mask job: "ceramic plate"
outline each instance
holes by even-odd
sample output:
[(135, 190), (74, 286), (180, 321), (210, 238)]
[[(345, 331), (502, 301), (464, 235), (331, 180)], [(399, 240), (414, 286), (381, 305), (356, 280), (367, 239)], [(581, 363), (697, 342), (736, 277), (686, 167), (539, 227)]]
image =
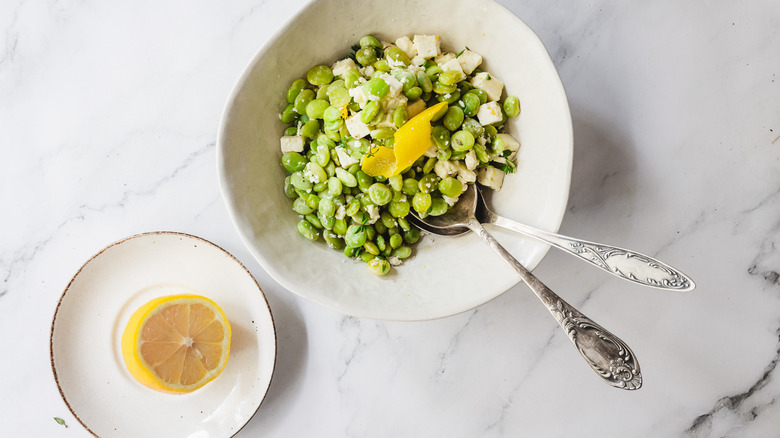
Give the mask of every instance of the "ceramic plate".
[[(285, 173), (278, 161), (281, 155), (279, 139), (285, 127), (279, 120), (279, 112), (285, 108), (284, 94), (292, 81), (305, 76), (308, 69), (320, 63), (330, 64), (349, 55), (351, 46), (367, 33), (391, 42), (402, 35), (427, 34), (441, 35), (443, 49), (456, 53), (466, 47), (484, 56), (483, 69), (504, 82), (506, 92), (519, 97), (522, 113), (508, 122), (508, 132), (520, 141), (517, 173), (507, 176), (502, 190), (493, 196), (491, 204), (498, 214), (549, 231), (557, 231), (566, 209), (572, 164), (572, 127), (566, 94), (546, 48), (532, 30), (504, 7), (490, 0), (441, 0), (369, 2), (357, 0), (318, 0), (308, 5), (261, 48), (238, 81), (224, 111), (218, 139), (218, 165), (222, 193), (234, 223), (248, 248), (270, 275), (288, 290), (340, 312), (361, 317), (395, 320), (422, 320), (447, 316), (474, 308), (496, 297), (520, 281), (517, 275), (473, 233), (456, 238), (425, 236), (415, 248), (415, 256), (380, 279), (369, 272), (364, 263), (352, 261), (339, 252), (300, 237), (295, 224), (300, 220), (282, 190)], [(550, 246), (494, 227), (488, 230), (530, 270), (537, 265)]]
[[(107, 247), (87, 261), (76, 274), (62, 295), (53, 319), (50, 343), (52, 369), (61, 394), (71, 412), (88, 431), (97, 436), (128, 437), (228, 437), (238, 432), (257, 411), (269, 387), (275, 364), (276, 340), (273, 319), (267, 302), (258, 284), (241, 263), (221, 248), (201, 238), (180, 233), (156, 232), (129, 237)], [(153, 298), (183, 292), (198, 294), (211, 298), (223, 309), (232, 327), (231, 353), (227, 365), (218, 378), (190, 394), (176, 395), (159, 393), (136, 382), (125, 369), (120, 346), (120, 336), (131, 314), (140, 306)]]

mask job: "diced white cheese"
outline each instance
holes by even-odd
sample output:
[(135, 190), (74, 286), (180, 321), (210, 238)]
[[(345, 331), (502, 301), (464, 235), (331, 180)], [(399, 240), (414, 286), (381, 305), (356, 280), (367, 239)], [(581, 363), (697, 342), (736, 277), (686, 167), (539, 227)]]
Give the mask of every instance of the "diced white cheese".
[(371, 65), (359, 69), (359, 71), (363, 77), (367, 77), (369, 78), (373, 77), (375, 70)]
[(303, 137), (299, 136), (283, 136), (280, 141), (282, 153), (293, 152), (303, 152), (304, 146), (304, 142)]
[(402, 264), (402, 260), (397, 257), (393, 256), (391, 256), (387, 258), (387, 261), (393, 266), (398, 266)]
[(350, 57), (345, 59), (341, 60), (334, 63), (331, 68), (334, 75), (342, 77), (348, 71), (352, 69), (358, 70), (358, 66), (355, 63)]
[(457, 173), (458, 169), (454, 163), (448, 160), (438, 160), (434, 166), (434, 171), (439, 178), (446, 178), (446, 177)]
[(458, 81), (462, 80), (466, 76), (460, 64), (457, 59), (453, 57), (454, 58), (441, 65), (442, 70), (446, 72), (447, 71), (457, 71), (460, 73), (460, 77)]
[(366, 206), (366, 211), (369, 215), (370, 219), (367, 224), (371, 224), (375, 223), (380, 219), (380, 215), (378, 206), (373, 204), (371, 205)]
[(447, 204), (451, 206), (455, 205), (459, 199), (459, 197), (451, 197), (444, 195), (442, 195), (442, 197)]
[(478, 53), (465, 49), (457, 58), (465, 74), (470, 74), (482, 63), (483, 59)]
[(403, 61), (393, 59), (388, 55), (385, 59), (391, 69), (394, 69), (400, 67), (405, 67), (405, 65)]
[(421, 56), (417, 55), (411, 59), (411, 64), (415, 66), (421, 66), (425, 63), (426, 59)]
[(498, 122), (502, 121), (502, 114), (500, 106), (497, 101), (492, 101), (484, 104), (479, 107), (477, 113), (477, 117), (481, 125), (486, 126)]
[(425, 71), (425, 68), (419, 65), (416, 65), (412, 64), (407, 67), (407, 69), (410, 73), (415, 74), (420, 71)]
[(458, 179), (462, 182), (468, 183), (472, 183), (476, 181), (477, 176), (475, 172), (467, 168), (466, 165), (459, 161), (453, 163), (457, 169)]
[(437, 156), (438, 150), (438, 149), (436, 145), (431, 145), (424, 153), (423, 155), (430, 158), (435, 157)]
[(503, 83), (493, 76), (486, 72), (481, 72), (474, 76), (471, 81), (471, 85), (484, 91), (488, 97), (488, 101), (495, 101), (500, 99), (503, 89)]
[(368, 103), (368, 99), (363, 90), (363, 86), (357, 86), (348, 90), (348, 92), (352, 99), (361, 107), (359, 108), (364, 108), (367, 103)]
[[(408, 100), (407, 97), (402, 94), (397, 95), (399, 96), (394, 97), (386, 98), (382, 101), (382, 105), (385, 111), (389, 112), (400, 106), (406, 105)], [(388, 114), (391, 116), (393, 114)]]
[(403, 84), (397, 79), (394, 76), (387, 73), (385, 73), (378, 76), (385, 81), (389, 87), (389, 91), (386, 97), (389, 98), (396, 97), (402, 92)]
[(475, 151), (471, 148), (464, 158), (465, 166), (466, 164), (467, 169), (472, 170), (476, 169), (476, 168), (479, 164), (479, 160), (477, 159)]
[(515, 156), (516, 156), (520, 146), (520, 143), (510, 135), (502, 133), (497, 135), (504, 141), (504, 150), (508, 150), (512, 152), (507, 158), (510, 160), (514, 160)]
[(402, 36), (395, 41), (396, 46), (405, 52), (409, 58), (412, 58), (418, 54), (410, 38), (406, 36)]
[(484, 186), (488, 187), (494, 190), (500, 190), (502, 186), (505, 173), (502, 171), (491, 166), (483, 168), (479, 170), (478, 182)]
[(453, 59), (457, 56), (453, 53), (449, 52), (444, 52), (446, 53), (442, 53), (434, 58), (434, 62), (438, 65), (441, 66), (446, 63)]
[(440, 40), (438, 36), (434, 35), (414, 35), (413, 42), (413, 47), (417, 52), (418, 55), (424, 58), (431, 58), (437, 56), (440, 52)]
[(407, 105), (408, 118), (410, 119), (421, 112), (426, 109), (426, 103), (421, 99), (419, 99)]
[(370, 133), (369, 127), (360, 120), (361, 111), (353, 115), (346, 119), (345, 124), (350, 134), (354, 138), (362, 138)]
[(360, 161), (351, 157), (346, 149), (342, 147), (336, 147), (335, 150), (339, 160), (341, 167), (346, 168), (350, 166), (359, 162)]
[(345, 205), (340, 205), (336, 211), (334, 217), (336, 219), (344, 219), (346, 215), (346, 209)]

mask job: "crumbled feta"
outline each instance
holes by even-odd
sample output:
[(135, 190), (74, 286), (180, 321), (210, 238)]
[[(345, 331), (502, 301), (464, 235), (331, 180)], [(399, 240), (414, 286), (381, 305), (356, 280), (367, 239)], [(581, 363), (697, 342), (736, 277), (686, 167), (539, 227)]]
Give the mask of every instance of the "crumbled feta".
[(412, 103), (407, 106), (408, 118), (410, 119), (421, 112), (426, 109), (426, 104), (422, 99), (418, 99)]
[(484, 104), (479, 107), (477, 113), (477, 117), (481, 125), (486, 126), (498, 122), (502, 121), (502, 113), (500, 105), (497, 101), (492, 101)]
[(462, 182), (468, 183), (472, 183), (476, 181), (476, 176), (477, 176), (475, 172), (467, 168), (466, 165), (458, 161), (453, 163), (457, 169), (458, 179)]
[(431, 158), (437, 156), (438, 150), (437, 146), (432, 144), (424, 153), (424, 156)]
[(402, 260), (397, 257), (393, 256), (391, 256), (387, 258), (387, 261), (393, 266), (398, 266), (402, 264)]
[(439, 55), (434, 58), (434, 62), (438, 65), (441, 66), (452, 60), (456, 58), (456, 56), (454, 53), (446, 52)]
[(456, 204), (459, 199), (459, 197), (451, 197), (444, 195), (442, 195), (442, 197), (446, 203), (450, 206), (452, 206)]
[(353, 69), (358, 71), (358, 67), (355, 63), (350, 57), (345, 59), (341, 60), (334, 63), (331, 68), (333, 72), (334, 76), (343, 76), (348, 71)]
[(354, 164), (356, 164), (360, 161), (350, 156), (346, 149), (341, 147), (336, 147), (335, 150), (339, 160), (341, 167), (346, 168)]
[(321, 182), (319, 177), (316, 172), (315, 172), (311, 169), (317, 164), (310, 162), (308, 162), (305, 167), (304, 171), (303, 172), (303, 176), (307, 178), (308, 180), (314, 184)]
[(304, 142), (303, 137), (299, 136), (282, 136), (280, 140), (281, 150), (282, 153), (293, 152), (303, 152), (304, 146)]
[(410, 38), (406, 36), (402, 36), (404, 37), (398, 38), (395, 42), (396, 46), (405, 52), (409, 58), (412, 58), (418, 54)]
[(397, 79), (394, 76), (387, 73), (384, 73), (378, 76), (389, 86), (389, 91), (386, 97), (389, 98), (396, 97), (402, 92), (403, 84)]
[(470, 74), (482, 63), (483, 59), (478, 53), (465, 49), (457, 58), (465, 74)]
[(490, 166), (480, 169), (478, 178), (478, 182), (484, 186), (488, 187), (496, 191), (501, 189), (503, 182), (505, 174), (503, 171)]
[(471, 81), (471, 85), (484, 91), (488, 97), (488, 101), (495, 101), (500, 99), (503, 89), (503, 83), (493, 76), (486, 72), (481, 72), (474, 76)]
[(378, 206), (373, 204), (371, 205), (366, 206), (366, 211), (369, 215), (370, 219), (367, 223), (369, 224), (373, 224), (377, 222), (380, 218), (380, 215)]
[(456, 174), (458, 170), (454, 163), (448, 160), (438, 160), (434, 166), (434, 171), (439, 178), (444, 178), (451, 175)]
[(512, 152), (507, 158), (510, 160), (514, 160), (515, 156), (516, 156), (520, 146), (520, 143), (514, 138), (510, 134), (497, 134), (504, 142), (504, 150), (508, 150)]
[(479, 164), (479, 160), (477, 159), (475, 151), (471, 148), (464, 158), (465, 166), (466, 164), (467, 169), (472, 170), (476, 169), (476, 168)]
[(457, 80), (459, 81), (463, 80), (466, 76), (463, 71), (460, 64), (457, 59), (454, 58), (441, 65), (441, 67), (444, 72), (451, 71), (458, 71), (460, 74), (460, 78)]
[[(396, 108), (407, 104), (408, 98), (402, 94), (397, 95), (399, 96), (391, 97), (387, 97), (382, 101), (382, 105), (385, 110), (389, 112)], [(388, 114), (391, 116), (393, 114)]]
[(361, 111), (353, 115), (346, 119), (345, 124), (351, 136), (358, 139), (367, 136), (370, 132), (369, 127), (360, 120)]
[(411, 64), (415, 66), (421, 66), (425, 63), (426, 59), (418, 55), (411, 59)]
[(358, 86), (348, 90), (349, 94), (352, 98), (360, 107), (360, 108), (364, 108), (368, 102), (368, 98), (365, 94), (362, 86)]
[(388, 55), (385, 59), (388, 64), (389, 67), (392, 68), (404, 67), (405, 65), (403, 61), (393, 59)]
[(420, 65), (418, 65), (412, 64), (408, 66), (407, 69), (410, 73), (415, 74), (418, 72), (423, 71), (425, 71), (425, 68)]
[(434, 35), (414, 35), (413, 42), (413, 47), (417, 52), (418, 55), (424, 58), (431, 58), (437, 56), (440, 52), (440, 40), (438, 36)]
[(345, 205), (340, 205), (336, 211), (334, 217), (336, 219), (344, 219), (346, 216), (346, 209)]

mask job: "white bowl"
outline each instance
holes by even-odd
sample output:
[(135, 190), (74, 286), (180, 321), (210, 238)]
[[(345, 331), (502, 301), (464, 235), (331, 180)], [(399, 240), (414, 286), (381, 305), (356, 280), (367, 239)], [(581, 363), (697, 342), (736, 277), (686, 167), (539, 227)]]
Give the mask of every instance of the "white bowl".
[[(415, 256), (383, 278), (371, 274), (363, 263), (349, 260), (340, 252), (302, 238), (296, 230), (297, 216), (283, 192), (284, 171), (280, 164), (279, 138), (284, 128), (277, 115), (284, 107), (284, 95), (290, 83), (316, 64), (329, 64), (348, 55), (351, 47), (366, 33), (391, 42), (402, 35), (441, 34), (443, 49), (459, 51), (466, 46), (484, 56), (482, 68), (502, 80), (508, 93), (520, 98), (522, 112), (508, 124), (508, 132), (521, 142), (517, 173), (507, 176), (502, 190), (494, 195), (491, 204), (500, 214), (552, 232), (558, 229), (567, 203), (572, 162), (572, 125), (566, 96), (558, 74), (545, 48), (533, 31), (504, 7), (490, 0), (445, 0), (370, 2), (355, 0), (319, 0), (310, 4), (263, 45), (238, 81), (224, 111), (218, 137), (218, 170), (222, 193), (238, 232), (253, 255), (272, 277), (290, 291), (335, 310), (358, 317), (393, 320), (422, 320), (443, 317), (472, 309), (500, 295), (520, 281), (516, 274), (473, 233), (457, 238), (424, 235), (414, 252)], [(549, 249), (547, 245), (491, 228), (495, 236), (526, 266), (533, 270)]]

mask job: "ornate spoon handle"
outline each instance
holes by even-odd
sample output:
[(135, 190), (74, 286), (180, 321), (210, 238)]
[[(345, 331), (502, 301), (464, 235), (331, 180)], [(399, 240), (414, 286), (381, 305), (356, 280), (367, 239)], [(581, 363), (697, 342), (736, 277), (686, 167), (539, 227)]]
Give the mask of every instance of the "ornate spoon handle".
[(511, 266), (544, 304), (554, 317), (590, 367), (606, 382), (612, 386), (628, 390), (635, 390), (642, 386), (642, 378), (638, 362), (630, 348), (620, 339), (587, 317), (567, 303), (545, 285), (522, 265), (489, 234), (473, 216), (466, 225), (477, 234)]
[(618, 247), (576, 239), (537, 229), (497, 215), (491, 212), (487, 218), (487, 222), (536, 238), (576, 256), (618, 277), (646, 286), (662, 289), (680, 291), (692, 291), (695, 287), (694, 282), (686, 275), (672, 267), (652, 257), (636, 252)]

